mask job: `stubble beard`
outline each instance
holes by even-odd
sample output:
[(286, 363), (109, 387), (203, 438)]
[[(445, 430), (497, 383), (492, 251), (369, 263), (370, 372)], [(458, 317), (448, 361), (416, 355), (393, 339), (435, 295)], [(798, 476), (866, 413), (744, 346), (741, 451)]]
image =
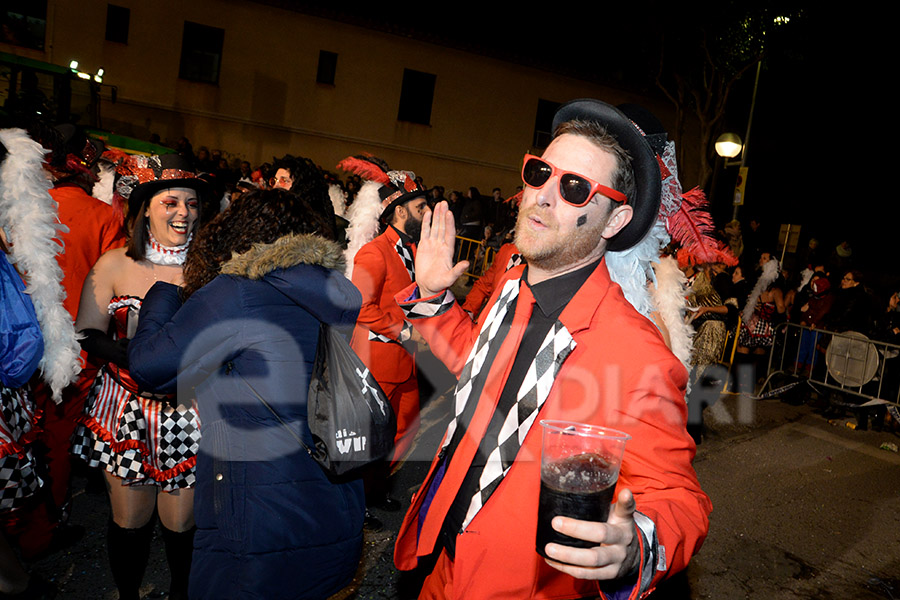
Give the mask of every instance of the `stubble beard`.
[[(592, 219), (582, 227), (576, 227), (572, 234), (563, 238), (558, 232), (559, 227), (554, 216), (548, 211), (541, 211), (538, 206), (533, 206), (519, 212), (515, 232), (515, 244), (528, 264), (546, 271), (559, 271), (579, 262), (595, 251), (602, 240), (602, 234), (610, 215)], [(530, 231), (527, 218), (536, 213), (547, 228), (541, 232)]]

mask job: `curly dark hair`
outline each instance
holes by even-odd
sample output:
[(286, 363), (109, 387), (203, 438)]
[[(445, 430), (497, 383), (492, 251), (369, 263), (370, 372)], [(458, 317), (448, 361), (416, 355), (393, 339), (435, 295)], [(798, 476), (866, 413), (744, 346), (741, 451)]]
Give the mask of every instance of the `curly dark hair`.
[(184, 268), (184, 286), (183, 295), (185, 299), (216, 277), (225, 263), (235, 254), (246, 252), (256, 243), (271, 243), (288, 234), (316, 234), (333, 240), (329, 232), (333, 230), (333, 213), (329, 220), (320, 213), (306, 197), (280, 189), (251, 191), (240, 196), (223, 212), (202, 228), (188, 250)]
[(330, 239), (334, 239), (334, 209), (328, 193), (328, 185), (325, 179), (324, 172), (309, 158), (288, 154), (283, 157), (275, 160), (272, 170), (273, 175), (280, 168), (290, 171), (293, 182), (290, 191), (308, 200), (315, 212), (326, 217), (329, 227), (321, 233)]

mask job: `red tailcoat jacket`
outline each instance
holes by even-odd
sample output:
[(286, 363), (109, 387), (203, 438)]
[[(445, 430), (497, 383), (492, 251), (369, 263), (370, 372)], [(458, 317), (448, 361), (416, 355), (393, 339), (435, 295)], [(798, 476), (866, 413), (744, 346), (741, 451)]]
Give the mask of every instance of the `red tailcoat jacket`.
[[(647, 595), (664, 576), (683, 569), (706, 537), (711, 502), (699, 485), (692, 463), (696, 447), (685, 429), (687, 411), (684, 399), (687, 371), (666, 347), (658, 330), (626, 301), (618, 285), (611, 283), (604, 259), (559, 316), (577, 345), (559, 369), (546, 401), (523, 442), (512, 467), (483, 508), (457, 538), (452, 574), (454, 597), (468, 600), (506, 598), (576, 598), (597, 595), (607, 588), (592, 581), (579, 580), (550, 567), (535, 551), (536, 521), (540, 483), (541, 419), (560, 419), (606, 426), (630, 433), (616, 492), (626, 487), (633, 491), (638, 512), (650, 520), (649, 531), (658, 543), (652, 556), (641, 537), (642, 566), (630, 598)], [(439, 460), (436, 456), (425, 482), (417, 492), (398, 535), (394, 561), (401, 571), (415, 568), (418, 556), (427, 556), (435, 549), (438, 533), (497, 404), (522, 335), (510, 331), (493, 363), (467, 433), (459, 444), (425, 515), (419, 513)], [(460, 374), (479, 330), (456, 303), (436, 315), (412, 321), (435, 353), (454, 373)], [(412, 286), (396, 296), (406, 309), (433, 298), (406, 303), (416, 289)], [(511, 269), (503, 281), (521, 278), (524, 266)], [(496, 301), (503, 284), (494, 292), (489, 305)], [(522, 292), (515, 311), (523, 310)]]

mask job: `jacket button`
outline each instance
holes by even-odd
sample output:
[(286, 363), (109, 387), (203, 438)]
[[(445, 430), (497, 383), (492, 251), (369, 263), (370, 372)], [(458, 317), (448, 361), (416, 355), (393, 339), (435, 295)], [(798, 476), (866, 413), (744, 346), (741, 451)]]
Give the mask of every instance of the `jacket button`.
[(219, 481), (223, 480), (224, 477), (222, 473), (218, 473), (215, 477), (216, 480)]

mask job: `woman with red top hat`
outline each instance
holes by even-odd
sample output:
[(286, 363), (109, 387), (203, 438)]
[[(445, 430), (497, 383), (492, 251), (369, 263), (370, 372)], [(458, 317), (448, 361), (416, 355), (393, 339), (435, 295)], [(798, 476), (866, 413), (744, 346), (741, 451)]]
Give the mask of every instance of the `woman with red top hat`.
[(105, 363), (95, 383), (73, 439), (73, 453), (95, 467), (104, 467), (112, 511), (108, 534), (110, 566), (122, 600), (137, 599), (155, 523), (154, 512), (159, 513), (171, 576), (170, 599), (187, 598), (187, 585), (194, 531), (193, 502), (194, 467), (200, 435), (200, 420), (194, 407), (176, 403), (173, 397), (156, 394), (137, 385), (128, 373), (127, 345), (136, 328), (142, 298), (155, 282), (160, 281), (181, 285), (183, 263), (193, 235), (201, 219), (201, 209), (209, 200), (209, 186), (196, 176), (182, 156), (172, 155), (131, 157), (118, 168), (116, 192), (128, 199), (131, 236), (127, 247), (109, 251), (98, 260), (85, 281), (75, 328), (85, 335), (81, 345), (90, 354)]

